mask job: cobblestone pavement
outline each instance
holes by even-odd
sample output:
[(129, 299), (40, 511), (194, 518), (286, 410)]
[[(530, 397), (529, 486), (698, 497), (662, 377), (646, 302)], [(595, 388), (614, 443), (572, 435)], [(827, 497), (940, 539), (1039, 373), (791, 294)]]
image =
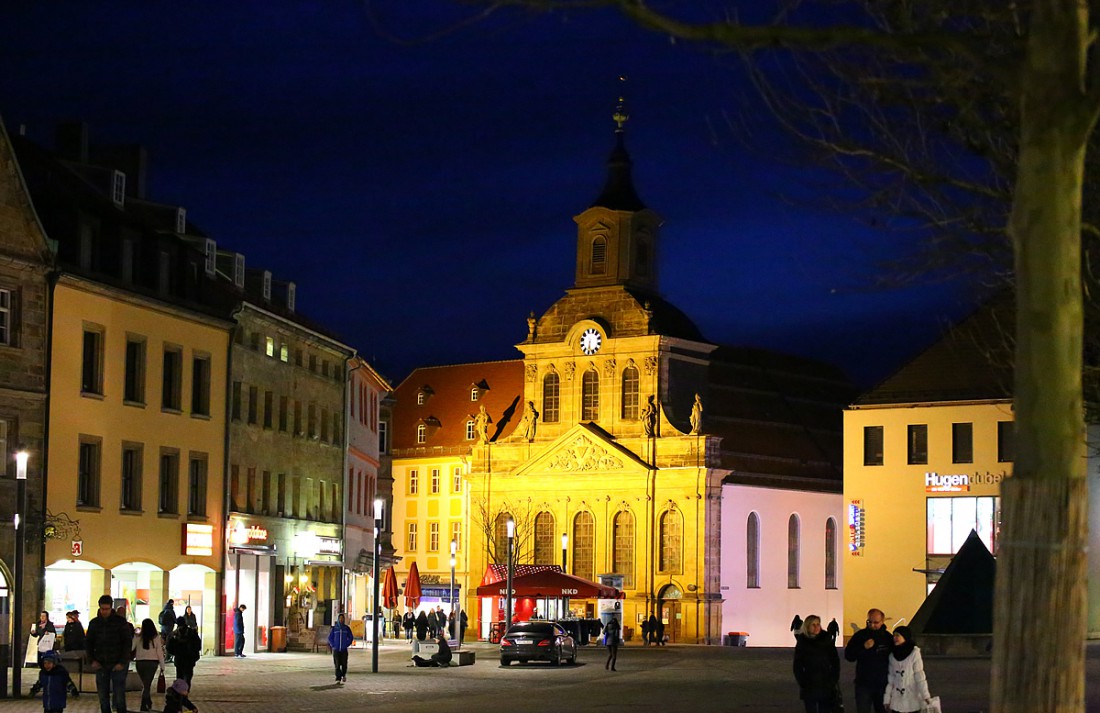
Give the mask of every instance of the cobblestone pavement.
[[(406, 645), (390, 641), (380, 647), (379, 672), (372, 675), (370, 649), (352, 650), (347, 685), (335, 685), (329, 654), (257, 654), (241, 660), (230, 657), (203, 658), (197, 666), (192, 699), (203, 713), (270, 713), (278, 711), (343, 712), (378, 710), (424, 713), (516, 711), (773, 711), (797, 713), (803, 710), (793, 684), (790, 649), (677, 646), (646, 648), (631, 644), (620, 651), (617, 673), (604, 670), (605, 650), (592, 646), (581, 650), (577, 666), (552, 667), (542, 663), (500, 667), (495, 646), (478, 642), (463, 647), (477, 652), (477, 664), (443, 670), (411, 667)], [(933, 693), (942, 697), (945, 713), (988, 711), (989, 660), (974, 658), (927, 658), (926, 666)], [(1089, 712), (1100, 713), (1100, 646), (1088, 647)], [(2, 713), (41, 711), (41, 699), (0, 700)], [(70, 701), (69, 713), (94, 713), (99, 710), (95, 692)], [(842, 678), (849, 696), (853, 669), (845, 662)], [(129, 693), (130, 710), (138, 710), (139, 693)], [(23, 677), (28, 688), (37, 673), (28, 669)], [(160, 710), (164, 697), (156, 697), (154, 708)]]

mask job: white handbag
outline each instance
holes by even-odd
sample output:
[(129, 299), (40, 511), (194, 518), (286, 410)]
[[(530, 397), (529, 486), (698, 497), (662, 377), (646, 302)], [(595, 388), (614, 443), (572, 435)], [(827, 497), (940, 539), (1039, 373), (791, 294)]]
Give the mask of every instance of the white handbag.
[(929, 700), (921, 709), (922, 713), (942, 713), (942, 709), (939, 696), (932, 696)]

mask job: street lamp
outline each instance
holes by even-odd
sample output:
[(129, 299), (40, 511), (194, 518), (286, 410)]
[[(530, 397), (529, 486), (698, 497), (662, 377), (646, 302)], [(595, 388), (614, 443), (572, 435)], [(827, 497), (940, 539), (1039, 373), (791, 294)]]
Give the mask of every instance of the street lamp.
[[(568, 535), (567, 533), (563, 533), (561, 537), (562, 551), (562, 571), (567, 574), (567, 561)], [(563, 596), (561, 599), (561, 609), (560, 618), (565, 618), (566, 603), (567, 597)]]
[(14, 524), (16, 539), (13, 614), (13, 653), (12, 670), (13, 698), (21, 698), (21, 675), (25, 653), (21, 649), (22, 635), (23, 582), (24, 574), (25, 526), (27, 466), (30, 453), (21, 447), (14, 455), (16, 463), (16, 477), (17, 487), (16, 510), (14, 517)]
[(455, 594), (455, 574), (456, 562), (457, 540), (452, 539), (450, 546), (450, 588), (451, 618), (453, 630), (453, 634), (458, 637), (458, 644), (461, 644), (460, 622), (458, 620), (458, 609)]
[(514, 545), (515, 525), (514, 520), (509, 519), (506, 524), (508, 541), (507, 552), (507, 581), (506, 604), (506, 618), (503, 633), (506, 633), (512, 621), (513, 595), (512, 596), (514, 571), (513, 550)]
[(379, 640), (379, 632), (378, 628), (380, 588), (380, 568), (381, 550), (380, 535), (382, 524), (384, 503), (382, 499), (378, 498), (374, 500), (374, 547), (373, 570), (373, 609), (371, 617), (372, 635), (372, 673), (378, 673)]

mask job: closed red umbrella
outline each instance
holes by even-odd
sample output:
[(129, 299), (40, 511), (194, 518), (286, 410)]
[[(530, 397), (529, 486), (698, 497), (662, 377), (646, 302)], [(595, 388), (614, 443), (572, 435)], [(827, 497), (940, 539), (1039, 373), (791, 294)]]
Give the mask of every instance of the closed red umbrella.
[(382, 602), (384, 607), (391, 609), (396, 607), (398, 602), (398, 587), (395, 573), (392, 566), (387, 569), (385, 574), (382, 586), (381, 595)]
[(413, 561), (406, 581), (404, 592), (407, 606), (411, 609), (415, 609), (422, 594), (419, 573), (415, 561)]

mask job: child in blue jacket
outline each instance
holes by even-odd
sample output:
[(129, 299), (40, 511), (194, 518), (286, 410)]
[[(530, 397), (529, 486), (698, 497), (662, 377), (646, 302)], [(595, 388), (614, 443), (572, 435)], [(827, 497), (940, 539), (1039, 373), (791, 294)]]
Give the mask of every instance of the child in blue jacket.
[(32, 686), (31, 695), (35, 695), (41, 690), (43, 697), (44, 713), (63, 713), (67, 703), (67, 693), (71, 692), (74, 698), (80, 694), (65, 668), (60, 662), (60, 658), (56, 651), (48, 651), (42, 654), (42, 667), (40, 671), (38, 681)]

